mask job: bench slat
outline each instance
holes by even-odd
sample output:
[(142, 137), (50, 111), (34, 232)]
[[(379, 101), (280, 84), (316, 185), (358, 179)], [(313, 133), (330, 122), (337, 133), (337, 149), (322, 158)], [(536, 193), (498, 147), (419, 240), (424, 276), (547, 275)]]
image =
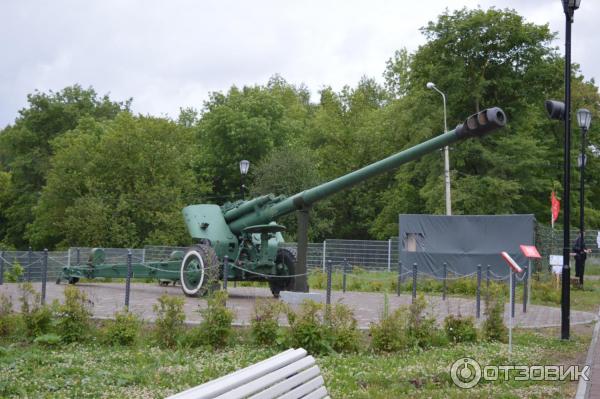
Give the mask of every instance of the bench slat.
[(314, 390), (324, 389), (325, 395), (317, 396), (315, 398), (321, 398), (328, 394), (323, 385), (323, 378), (320, 376), (310, 381), (279, 397), (279, 399), (289, 399), (308, 398), (309, 396), (304, 395), (312, 395), (313, 392), (317, 392)]
[(315, 360), (312, 356), (308, 356), (301, 359), (278, 370), (272, 372), (226, 393), (214, 399), (242, 399), (268, 388), (274, 384), (300, 372), (315, 364)]
[(314, 378), (319, 377), (320, 371), (319, 366), (314, 366), (280, 382), (264, 391), (256, 394), (248, 399), (273, 399), (277, 398), (281, 395)]
[(198, 386), (168, 397), (167, 399), (212, 399), (220, 395), (274, 371), (280, 369), (305, 357), (307, 353), (304, 349), (291, 349), (277, 355), (245, 368)]
[(328, 396), (327, 389), (323, 386), (320, 387), (320, 388), (307, 395), (302, 398), (304, 399), (323, 399)]

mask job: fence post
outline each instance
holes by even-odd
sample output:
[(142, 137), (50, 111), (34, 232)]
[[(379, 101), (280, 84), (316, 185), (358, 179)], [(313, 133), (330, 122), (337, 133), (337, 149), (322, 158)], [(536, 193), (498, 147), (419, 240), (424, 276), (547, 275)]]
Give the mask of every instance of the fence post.
[(491, 266), (488, 264), (486, 268), (486, 293), (490, 294), (489, 293), (489, 289), (491, 273)]
[(125, 305), (126, 311), (129, 311), (130, 293), (131, 276), (132, 272), (132, 252), (129, 248), (128, 250), (127, 257), (127, 271), (126, 284), (125, 301)]
[(445, 300), (446, 300), (447, 290), (447, 264), (445, 261), (443, 264), (443, 286), (442, 299)]
[(414, 302), (415, 298), (416, 300), (417, 272), (417, 263), (413, 263), (412, 280), (412, 301)]
[(481, 297), (480, 296), (481, 287), (482, 273), (482, 267), (479, 263), (479, 265), (477, 265), (477, 277), (476, 298), (476, 318), (479, 319), (480, 317), (481, 304), (480, 301)]
[(44, 249), (43, 261), (42, 268), (42, 285), (41, 300), (41, 304), (44, 305), (46, 301), (46, 287), (47, 277), (48, 255), (48, 249)]
[(524, 275), (523, 296), (523, 313), (527, 312), (528, 292), (528, 280), (529, 282), (528, 274), (528, 270), (529, 270), (528, 266), (524, 266)]
[(4, 259), (5, 253), (6, 252), (2, 251), (0, 253), (0, 285), (4, 284), (3, 283), (4, 269)]
[(327, 264), (327, 281), (326, 302), (327, 308), (328, 310), (331, 303), (332, 279), (332, 261), (328, 259)]
[(326, 270), (326, 240), (323, 241), (322, 254), (322, 264), (323, 272), (327, 271)]
[(514, 318), (515, 314), (515, 293), (516, 287), (515, 287), (517, 282), (515, 276), (515, 272), (514, 274), (511, 270), (510, 277), (511, 280), (510, 283), (511, 294), (513, 299), (511, 302), (511, 318)]
[(398, 263), (398, 268), (397, 287), (397, 296), (400, 296), (402, 280), (402, 263), (400, 260)]
[(33, 255), (31, 245), (28, 249), (28, 264), (26, 276), (26, 279), (29, 283), (31, 280), (31, 273), (32, 261), (32, 257)]
[(80, 248), (77, 248), (76, 251), (76, 263), (77, 261), (76, 265), (79, 266), (80, 266)]
[(391, 272), (391, 255), (392, 241), (390, 238), (388, 241), (388, 272)]
[(67, 254), (67, 267), (70, 267), (71, 265), (71, 249), (69, 246)]
[(227, 291), (228, 282), (229, 264), (229, 259), (227, 255), (225, 255), (223, 260), (224, 262), (223, 282), (223, 289), (226, 293)]
[(346, 258), (344, 258), (343, 268), (342, 273), (343, 271), (342, 280), (342, 289), (344, 294), (346, 291), (346, 283), (347, 275), (346, 277), (347, 269), (347, 263), (348, 263)]

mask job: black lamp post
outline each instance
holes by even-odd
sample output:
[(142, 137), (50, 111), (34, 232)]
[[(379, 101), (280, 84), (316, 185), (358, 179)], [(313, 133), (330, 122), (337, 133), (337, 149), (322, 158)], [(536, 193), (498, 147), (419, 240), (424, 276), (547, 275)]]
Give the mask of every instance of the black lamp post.
[(564, 146), (563, 201), (564, 208), (563, 219), (563, 260), (562, 283), (561, 308), (561, 339), (569, 339), (570, 331), (570, 267), (569, 263), (570, 249), (570, 168), (571, 164), (570, 155), (571, 134), (570, 129), (571, 76), (571, 26), (573, 22), (574, 11), (579, 8), (581, 0), (562, 0), (566, 21), (565, 46), (565, 67), (564, 71), (565, 85), (565, 102), (548, 100), (544, 103), (549, 116), (552, 119), (564, 120)]
[(248, 160), (241, 160), (239, 164), (240, 171), (241, 175), (241, 187), (240, 185), (241, 199), (244, 200), (245, 198), (245, 188), (244, 181), (249, 169), (250, 163)]
[(563, 8), (565, 15), (566, 26), (565, 27), (565, 69), (564, 73), (565, 79), (565, 116), (564, 120), (565, 126), (564, 165), (564, 192), (563, 201), (564, 205), (563, 258), (562, 290), (561, 309), (561, 338), (567, 340), (570, 336), (570, 268), (569, 264), (570, 248), (570, 143), (571, 139), (570, 124), (571, 88), (571, 27), (575, 10), (579, 8), (581, 0), (563, 0)]
[[(580, 235), (582, 240), (584, 240), (584, 174), (586, 163), (586, 156), (585, 152), (586, 144), (586, 135), (591, 123), (591, 112), (586, 109), (578, 109), (576, 113), (578, 125), (581, 130), (581, 152), (578, 161), (578, 165), (580, 169)], [(584, 257), (582, 271), (585, 269), (585, 259)]]

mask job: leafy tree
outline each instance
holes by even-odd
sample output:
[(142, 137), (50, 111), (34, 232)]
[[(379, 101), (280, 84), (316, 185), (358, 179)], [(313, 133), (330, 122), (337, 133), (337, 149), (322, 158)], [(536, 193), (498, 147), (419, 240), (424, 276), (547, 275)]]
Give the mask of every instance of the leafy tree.
[(244, 87), (243, 90), (233, 86), (227, 94), (212, 92), (210, 100), (206, 103), (199, 126), (199, 140), (202, 144), (202, 153), (196, 168), (198, 175), (212, 180), (213, 193), (223, 197), (229, 197), (239, 191), (239, 160), (248, 159), (254, 164), (259, 162), (273, 150), (295, 140), (294, 137), (301, 133), (304, 128), (310, 109), (308, 102), (309, 96), (306, 89), (293, 87), (277, 76), (270, 80), (267, 86)]
[(197, 150), (193, 131), (164, 119), (148, 117), (134, 117), (128, 113), (122, 113), (113, 121), (100, 122), (84, 118), (76, 129), (54, 140), (52, 144), (55, 152), (48, 180), (35, 211), (35, 221), (29, 230), (29, 238), (38, 246), (61, 246), (80, 245), (134, 247), (146, 244), (180, 244), (189, 242), (181, 216), (181, 209), (193, 201), (204, 189), (201, 183), (197, 181), (190, 166)]
[[(551, 44), (553, 37), (547, 26), (528, 23), (514, 11), (491, 9), (447, 11), (421, 30), (428, 40), (410, 58), (410, 76), (405, 96), (390, 105), (404, 112), (395, 124), (408, 132), (418, 125), (426, 134), (415, 132), (414, 138), (421, 142), (432, 131), (441, 131), (443, 116), (439, 96), (424, 87), (431, 80), (447, 94), (449, 126), (459, 123), (469, 114), (490, 106), (500, 105), (508, 115), (509, 125), (501, 132), (482, 139), (462, 142), (451, 149), (453, 213), (475, 214), (534, 213), (541, 220), (547, 220), (549, 192), (561, 177), (561, 161), (562, 135), (557, 124), (547, 119), (543, 106), (544, 99), (562, 96), (562, 61)], [(430, 154), (419, 161), (402, 168), (396, 176), (398, 184), (383, 195), (386, 204), (370, 231), (379, 238), (396, 229), (397, 212), (444, 213), (443, 160), (436, 154)], [(388, 63), (387, 75), (401, 80), (398, 71), (406, 71), (406, 59), (395, 58)]]
[(28, 107), (19, 111), (19, 116), (14, 123), (0, 132), (0, 162), (11, 174), (11, 190), (4, 194), (11, 197), (10, 205), (0, 211), (7, 224), (4, 234), (7, 241), (22, 248), (27, 246), (25, 235), (26, 226), (32, 222), (32, 209), (38, 199), (39, 193), (45, 183), (52, 153), (51, 140), (76, 127), (82, 117), (91, 117), (99, 120), (112, 119), (120, 112), (129, 108), (130, 101), (119, 103), (111, 101), (107, 95), (100, 98), (92, 88), (83, 89), (77, 84), (57, 92), (49, 91), (49, 94), (38, 92), (28, 95)]

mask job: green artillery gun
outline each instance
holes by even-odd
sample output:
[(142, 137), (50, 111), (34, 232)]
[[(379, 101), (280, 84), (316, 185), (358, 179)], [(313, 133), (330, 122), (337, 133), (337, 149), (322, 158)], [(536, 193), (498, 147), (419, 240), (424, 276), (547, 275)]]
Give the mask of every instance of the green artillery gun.
[[(184, 294), (188, 296), (199, 296), (219, 285), (218, 281), (226, 276), (229, 281), (268, 281), (272, 292), (276, 298), (282, 290), (308, 291), (306, 276), (307, 233), (310, 207), (320, 200), (379, 174), (392, 170), (403, 164), (466, 138), (483, 136), (506, 125), (506, 116), (500, 108), (490, 108), (473, 115), (453, 130), (333, 180), (288, 197), (269, 194), (246, 201), (242, 200), (222, 205), (204, 204), (187, 206), (182, 211), (187, 228), (196, 245), (185, 251), (175, 251), (164, 262), (132, 263), (132, 276), (137, 277), (152, 277), (164, 281), (180, 282)], [(79, 278), (112, 277), (125, 277), (127, 273), (126, 265), (106, 263), (103, 249), (93, 249), (87, 265), (80, 267), (64, 267), (62, 276), (74, 284)], [(282, 247), (284, 227), (275, 222), (276, 218), (297, 211), (298, 216), (298, 237), (297, 256), (291, 251)]]

